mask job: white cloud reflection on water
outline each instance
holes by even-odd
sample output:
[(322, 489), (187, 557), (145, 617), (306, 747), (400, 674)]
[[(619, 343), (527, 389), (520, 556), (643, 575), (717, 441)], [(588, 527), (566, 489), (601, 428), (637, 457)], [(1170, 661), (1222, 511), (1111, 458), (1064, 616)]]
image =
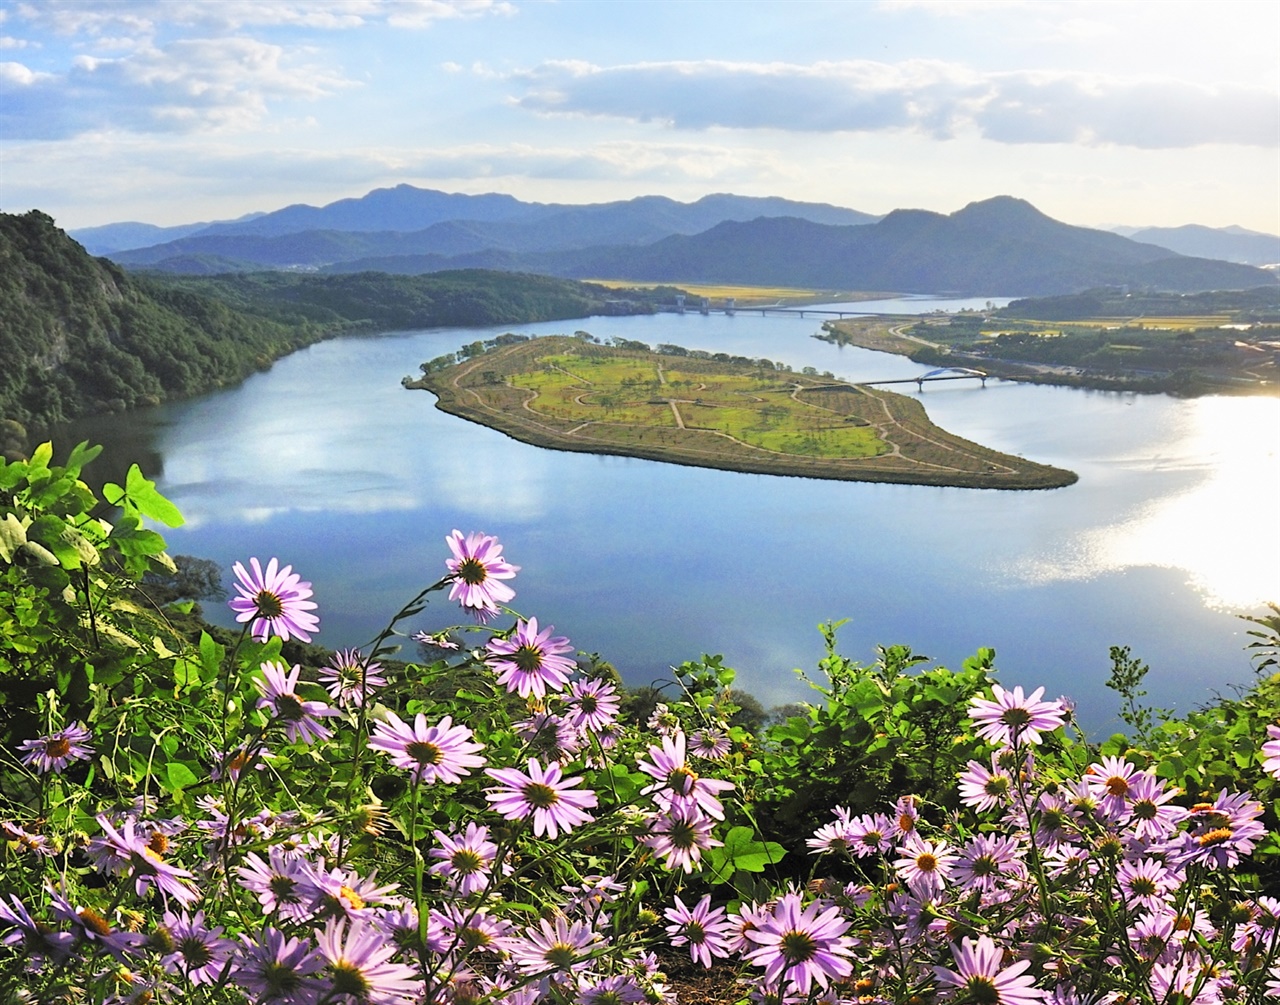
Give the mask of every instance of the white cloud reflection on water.
[(1032, 582), (1090, 579), (1107, 572), (1143, 567), (1181, 569), (1209, 607), (1233, 612), (1280, 600), (1280, 540), (1274, 533), (1280, 489), (1280, 399), (1204, 397), (1187, 403), (1178, 434), (1159, 454), (1124, 460), (1129, 464), (1144, 464), (1152, 471), (1189, 480), (1188, 487), (1135, 505), (1110, 525), (1084, 531), (1022, 565), (1014, 576)]

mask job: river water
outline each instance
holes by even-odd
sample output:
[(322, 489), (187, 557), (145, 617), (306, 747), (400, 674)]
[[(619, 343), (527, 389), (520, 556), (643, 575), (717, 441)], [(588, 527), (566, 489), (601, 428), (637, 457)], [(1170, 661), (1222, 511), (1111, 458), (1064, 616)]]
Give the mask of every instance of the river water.
[[(877, 644), (903, 643), (952, 667), (981, 646), (995, 647), (1001, 681), (1073, 696), (1083, 721), (1096, 732), (1117, 728), (1115, 695), (1105, 688), (1110, 645), (1127, 645), (1152, 668), (1146, 684), (1155, 704), (1184, 710), (1252, 679), (1241, 613), (1265, 613), (1262, 603), (1280, 598), (1280, 538), (1273, 532), (1280, 489), (1280, 399), (1251, 397), (1173, 398), (994, 382), (983, 388), (961, 381), (927, 385), (921, 398), (935, 423), (979, 443), (1079, 472), (1078, 484), (1052, 491), (1017, 492), (825, 481), (725, 472), (535, 448), (434, 409), (434, 396), (399, 384), (420, 362), (509, 329), (533, 335), (574, 331), (768, 358), (858, 381), (915, 376), (927, 369), (895, 356), (816, 341), (818, 319), (740, 314), (591, 318), (494, 329), (441, 329), (336, 339), (300, 351), (231, 390), (81, 425), (73, 434), (106, 444), (108, 471), (137, 460), (186, 516), (186, 527), (165, 532), (171, 550), (221, 562), (276, 555), (313, 583), (323, 629), (315, 641), (334, 647), (365, 643), (400, 605), (443, 572), (444, 538), (454, 528), (498, 534), (509, 560), (521, 566), (513, 607), (613, 662), (632, 685), (668, 677), (671, 664), (718, 652), (766, 707), (812, 695), (793, 668), (813, 668), (822, 651), (817, 623), (847, 617), (840, 650), (869, 661)], [(440, 595), (410, 629), (443, 627), (457, 621), (455, 609)], [(982, 304), (912, 300), (859, 305), (867, 311), (909, 311)], [(214, 619), (230, 622), (220, 604), (207, 604)]]

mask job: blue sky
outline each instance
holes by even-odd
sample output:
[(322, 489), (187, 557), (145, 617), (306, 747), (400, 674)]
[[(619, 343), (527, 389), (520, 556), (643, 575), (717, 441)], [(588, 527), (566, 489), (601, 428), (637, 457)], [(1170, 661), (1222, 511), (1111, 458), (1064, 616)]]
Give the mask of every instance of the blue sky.
[(228, 218), (298, 202), (321, 204), (399, 182), (468, 193), (498, 191), (535, 201), (583, 203), (661, 194), (685, 201), (720, 191), (827, 202), (876, 213), (909, 206), (946, 212), (999, 193), (1026, 198), (1057, 219), (1084, 225), (1230, 224), (1280, 234), (1280, 7), (1279, 3), (984, 2), (541, 2), (474, 0), (204, 0), (0, 0), (0, 210), (43, 209), (69, 229), (125, 220), (172, 224)]

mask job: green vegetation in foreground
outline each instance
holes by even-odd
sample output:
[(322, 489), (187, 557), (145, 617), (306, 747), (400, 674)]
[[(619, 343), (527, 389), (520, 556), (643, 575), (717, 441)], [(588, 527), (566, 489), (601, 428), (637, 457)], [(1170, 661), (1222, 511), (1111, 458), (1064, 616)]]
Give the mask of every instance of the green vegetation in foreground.
[(1003, 377), (1044, 383), (1190, 395), (1236, 391), (1273, 394), (1280, 392), (1280, 289), (1266, 288), (1181, 295), (1169, 293), (1128, 293), (1110, 289), (1066, 296), (1014, 301), (1007, 308), (912, 318), (830, 321), (818, 337), (829, 342), (903, 354), (926, 366), (969, 366)]
[(807, 368), (802, 374), (774, 361), (700, 352), (664, 344), (654, 353), (643, 343), (598, 344), (587, 333), (530, 340), (513, 335), (466, 347), (461, 354), (423, 364), (423, 377), (405, 385), (434, 391), (441, 409), (497, 429), (524, 442), (559, 449), (626, 455), (727, 470), (835, 479), (994, 488), (1050, 488), (1073, 483), (1075, 474), (993, 451), (950, 434), (931, 423), (915, 399), (840, 381)]

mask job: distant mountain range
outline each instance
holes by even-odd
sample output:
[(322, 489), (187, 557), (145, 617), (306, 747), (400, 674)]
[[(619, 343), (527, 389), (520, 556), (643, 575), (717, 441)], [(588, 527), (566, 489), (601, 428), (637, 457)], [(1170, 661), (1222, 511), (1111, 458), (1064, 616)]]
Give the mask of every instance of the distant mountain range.
[(1122, 227), (1111, 228), (1113, 232), (1137, 241), (1154, 244), (1185, 255), (1217, 259), (1258, 266), (1280, 264), (1280, 237), (1233, 226), (1222, 228), (1211, 228), (1194, 224), (1171, 228), (1148, 227), (1144, 228)]
[[(328, 272), (380, 271), (407, 275), (470, 268), (647, 282), (703, 282), (984, 295), (1049, 295), (1104, 285), (1131, 285), (1183, 292), (1269, 285), (1276, 275), (1245, 265), (1181, 252), (1137, 235), (1171, 233), (1188, 248), (1214, 238), (1234, 257), (1241, 257), (1232, 241), (1249, 241), (1251, 259), (1280, 260), (1266, 253), (1268, 235), (1194, 228), (1135, 232), (1135, 237), (1059, 223), (1021, 200), (1005, 196), (974, 203), (951, 215), (898, 209), (883, 218), (828, 205), (720, 194), (683, 204), (660, 196), (583, 206), (525, 203), (506, 195), (458, 195), (402, 185), (320, 207), (298, 205), (233, 221), (164, 230), (126, 223), (72, 233), (75, 237), (127, 267), (186, 273), (292, 269)], [(121, 250), (122, 241), (154, 239), (158, 234), (168, 240)]]

